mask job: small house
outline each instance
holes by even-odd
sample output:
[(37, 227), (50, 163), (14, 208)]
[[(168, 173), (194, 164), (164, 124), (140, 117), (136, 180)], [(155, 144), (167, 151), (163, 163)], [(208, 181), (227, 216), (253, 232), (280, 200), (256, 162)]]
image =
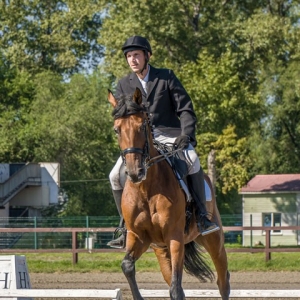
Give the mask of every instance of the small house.
[[(242, 196), (243, 208), (243, 226), (270, 226), (274, 227), (293, 226), (300, 226), (300, 174), (277, 174), (275, 175), (257, 175), (246, 184), (239, 192)], [(300, 231), (290, 230), (282, 230), (274, 228), (271, 232), (271, 246), (287, 245), (286, 246), (300, 245)], [(251, 246), (260, 245), (265, 243), (265, 231), (261, 230), (256, 230), (252, 231), (243, 231), (243, 246)]]

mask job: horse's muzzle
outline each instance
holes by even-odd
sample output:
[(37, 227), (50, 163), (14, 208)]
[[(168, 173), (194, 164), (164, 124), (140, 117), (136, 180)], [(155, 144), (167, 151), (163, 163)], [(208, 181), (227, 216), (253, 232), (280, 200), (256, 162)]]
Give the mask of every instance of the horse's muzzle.
[(128, 170), (128, 168), (125, 168), (125, 173), (127, 177), (131, 182), (135, 183), (139, 183), (145, 179), (146, 177), (146, 169), (144, 168), (138, 168), (138, 169), (134, 171)]

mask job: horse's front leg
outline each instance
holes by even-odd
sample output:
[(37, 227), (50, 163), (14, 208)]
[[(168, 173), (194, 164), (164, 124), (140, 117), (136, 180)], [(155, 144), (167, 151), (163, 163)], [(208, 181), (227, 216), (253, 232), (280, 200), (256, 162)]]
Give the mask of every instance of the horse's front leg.
[(172, 268), (172, 275), (170, 289), (170, 298), (173, 299), (180, 300), (185, 299), (185, 295), (182, 286), (183, 265), (184, 261), (184, 245), (183, 238), (180, 242), (180, 240), (171, 240), (170, 243), (171, 262)]
[(135, 263), (139, 258), (149, 247), (149, 243), (144, 243), (131, 231), (130, 230), (127, 234), (126, 249), (127, 250), (121, 266), (123, 272), (126, 277), (130, 287), (132, 294), (134, 300), (142, 300), (143, 298), (140, 293), (137, 283), (136, 278)]
[(133, 299), (139, 300), (143, 299), (143, 298), (140, 293), (136, 280), (135, 273), (136, 275), (135, 268), (135, 263), (136, 259), (129, 254), (131, 253), (127, 253), (124, 258), (122, 262), (122, 270), (127, 279), (128, 282), (133, 296)]

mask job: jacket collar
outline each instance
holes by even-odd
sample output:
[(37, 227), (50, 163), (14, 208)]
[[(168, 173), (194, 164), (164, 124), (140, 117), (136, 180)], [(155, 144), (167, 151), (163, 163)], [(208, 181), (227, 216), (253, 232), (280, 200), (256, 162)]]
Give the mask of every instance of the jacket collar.
[(145, 97), (146, 99), (147, 96), (144, 90), (140, 81), (135, 73), (131, 73), (129, 77), (130, 81), (130, 85), (133, 89), (133, 90), (137, 87), (141, 90), (143, 97)]
[(129, 77), (130, 81), (130, 84), (134, 90), (137, 87), (139, 87), (142, 92), (142, 95), (146, 98), (148, 98), (150, 95), (152, 91), (158, 80), (158, 78), (157, 74), (159, 73), (159, 69), (157, 69), (152, 66), (150, 66), (149, 78), (147, 86), (147, 96), (144, 90), (140, 81), (135, 73), (131, 73)]
[(148, 89), (148, 98), (151, 93), (158, 80), (158, 77), (159, 69), (153, 68), (155, 67), (150, 66), (149, 78), (147, 87)]

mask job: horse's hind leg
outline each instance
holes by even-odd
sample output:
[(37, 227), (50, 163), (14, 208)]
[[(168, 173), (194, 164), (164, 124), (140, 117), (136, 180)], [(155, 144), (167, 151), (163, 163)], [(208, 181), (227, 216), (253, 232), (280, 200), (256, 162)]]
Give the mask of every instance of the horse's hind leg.
[(222, 247), (219, 253), (215, 255), (211, 255), (214, 264), (216, 269), (218, 278), (217, 277), (217, 282), (218, 286), (222, 299), (223, 300), (227, 300), (229, 299), (230, 289), (230, 274), (228, 270), (227, 255), (224, 247)]
[(167, 247), (162, 248), (154, 247), (153, 248), (154, 251), (160, 266), (160, 269), (164, 279), (169, 286), (171, 285), (172, 275), (172, 268), (171, 264), (170, 253)]
[(228, 270), (228, 266), (227, 255), (225, 250), (223, 240), (224, 242), (222, 230), (209, 234), (204, 237), (200, 235), (196, 240), (197, 242), (203, 245), (211, 257), (217, 272), (217, 282), (220, 293), (222, 300), (229, 300), (230, 288), (230, 274)]
[(172, 250), (172, 255), (167, 247), (162, 248), (154, 247), (153, 248), (157, 258), (160, 266), (161, 272), (166, 282), (170, 287), (170, 298), (178, 300), (185, 299), (184, 292), (182, 286), (183, 262), (183, 255), (182, 257), (184, 251), (183, 247), (183, 243), (180, 243), (176, 241), (171, 241), (170, 245)]

